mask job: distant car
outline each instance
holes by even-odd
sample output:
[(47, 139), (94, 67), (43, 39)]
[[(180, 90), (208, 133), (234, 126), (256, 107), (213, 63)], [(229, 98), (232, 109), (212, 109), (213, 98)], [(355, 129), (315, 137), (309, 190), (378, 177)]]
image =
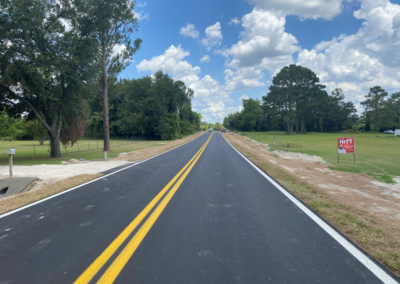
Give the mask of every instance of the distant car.
[(209, 132), (212, 132), (213, 130), (213, 128), (209, 128)]
[(391, 130), (388, 130), (383, 132), (386, 134), (395, 134), (395, 131)]

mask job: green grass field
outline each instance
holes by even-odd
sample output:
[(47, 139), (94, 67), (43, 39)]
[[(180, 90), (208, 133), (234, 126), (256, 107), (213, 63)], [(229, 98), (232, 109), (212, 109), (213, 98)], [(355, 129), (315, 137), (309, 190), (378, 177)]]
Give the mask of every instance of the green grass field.
[[(317, 133), (297, 134), (289, 135), (284, 132), (240, 132), (244, 135), (259, 142), (269, 144), (271, 151), (278, 150), (296, 152), (319, 156), (332, 165), (331, 169), (347, 172), (362, 173), (373, 176), (378, 180), (389, 183), (394, 183), (393, 176), (400, 176), (400, 138), (395, 138), (394, 135), (387, 135), (380, 133)], [(353, 154), (341, 154), (339, 164), (337, 161), (337, 137), (355, 137), (356, 164), (353, 163)], [(274, 136), (276, 140), (276, 147), (273, 146)]]
[[(16, 151), (13, 160), (14, 165), (26, 165), (49, 164), (61, 164), (61, 161), (65, 161), (73, 158), (76, 159), (82, 158), (88, 160), (104, 158), (102, 150), (103, 140), (83, 140), (71, 147), (66, 148), (68, 149), (61, 148), (62, 158), (49, 159), (49, 144), (47, 140), (42, 147), (37, 141), (0, 141), (0, 165), (8, 165), (9, 161), (9, 157), (7, 154), (7, 149), (14, 147)], [(168, 143), (172, 141), (140, 140), (119, 140), (111, 140), (111, 152), (106, 154), (110, 158), (117, 157), (119, 153), (132, 151), (152, 147), (159, 146), (163, 143)]]

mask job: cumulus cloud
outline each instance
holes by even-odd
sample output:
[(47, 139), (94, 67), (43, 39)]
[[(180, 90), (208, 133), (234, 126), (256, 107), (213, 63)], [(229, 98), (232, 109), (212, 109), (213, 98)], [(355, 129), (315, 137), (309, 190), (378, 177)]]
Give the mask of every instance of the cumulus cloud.
[(197, 38), (199, 35), (199, 33), (195, 28), (194, 24), (186, 24), (186, 26), (185, 27), (181, 27), (180, 32), (180, 34), (184, 36), (184, 37), (188, 37)]
[(241, 23), (241, 20), (236, 17), (234, 18), (232, 18), (229, 23), (229, 25), (235, 25), (235, 26)]
[(252, 12), (243, 16), (241, 21), (244, 29), (240, 34), (241, 40), (234, 44), (229, 48), (217, 51), (221, 54), (227, 57), (227, 68), (225, 71), (225, 78), (227, 89), (232, 91), (237, 91), (249, 89), (256, 87), (263, 86), (265, 82), (260, 81), (264, 75), (263, 70), (267, 70), (270, 74), (274, 74), (284, 66), (293, 63), (292, 53), (300, 50), (297, 39), (292, 35), (285, 32), (285, 19), (284, 15), (276, 14), (273, 12), (254, 8)]
[(282, 13), (288, 15), (297, 15), (301, 18), (307, 18), (316, 19), (320, 18), (327, 19), (331, 19), (342, 12), (342, 4), (343, 0), (284, 0), (286, 1), (278, 0), (247, 0), (253, 3), (258, 8)]
[(153, 73), (161, 69), (176, 80), (181, 80), (189, 87), (193, 89), (195, 93), (193, 101), (193, 105), (197, 107), (195, 108), (202, 113), (206, 121), (220, 121), (227, 115), (229, 108), (224, 108), (225, 103), (230, 103), (229, 93), (225, 90), (225, 86), (219, 84), (219, 82), (208, 75), (206, 75), (202, 78), (199, 77), (201, 70), (198, 66), (194, 67), (183, 58), (189, 56), (189, 52), (184, 50), (180, 45), (178, 46), (171, 45), (162, 55), (156, 56), (149, 60), (144, 60), (137, 65), (136, 66), (138, 71), (149, 71)]
[(200, 60), (201, 63), (208, 63), (210, 60), (210, 56), (208, 55), (204, 55)]
[(399, 72), (400, 54), (399, 50), (400, 42), (400, 6), (391, 3), (387, 0), (374, 1), (370, 0), (363, 0), (360, 10), (353, 12), (356, 18), (365, 20), (362, 27), (356, 34), (350, 35), (342, 35), (329, 41), (321, 42), (313, 47), (311, 50), (302, 50), (299, 54), (297, 64), (307, 67), (314, 71), (320, 78), (323, 83), (327, 85), (328, 89), (339, 87), (343, 89), (347, 97), (351, 99), (356, 103), (363, 100), (369, 88), (378, 85), (387, 89), (396, 89), (400, 88), (400, 79)]
[(250, 98), (245, 94), (243, 95), (239, 98), (239, 101), (243, 102), (241, 101), (246, 100)]
[(213, 46), (219, 46), (221, 43), (223, 37), (222, 34), (221, 30), (221, 26), (219, 22), (216, 22), (215, 24), (208, 27), (205, 30), (206, 37), (201, 40), (201, 43), (205, 46), (206, 46), (209, 51)]

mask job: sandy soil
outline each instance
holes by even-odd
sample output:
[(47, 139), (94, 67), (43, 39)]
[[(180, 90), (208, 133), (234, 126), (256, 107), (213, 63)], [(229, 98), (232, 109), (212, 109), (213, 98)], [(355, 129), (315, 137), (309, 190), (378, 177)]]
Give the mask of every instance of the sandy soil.
[[(40, 179), (36, 183), (30, 190), (31, 191), (39, 190), (45, 186), (70, 177), (86, 174), (97, 174), (122, 165), (131, 163), (135, 161), (147, 159), (179, 146), (192, 140), (204, 133), (202, 132), (169, 143), (159, 142), (160, 146), (138, 150), (126, 153), (122, 153), (116, 158), (111, 158), (106, 161), (89, 161), (81, 162), (75, 159), (69, 160), (66, 164), (54, 165), (49, 165), (19, 166), (13, 166), (13, 176), (18, 177), (37, 177)], [(9, 166), (0, 166), (0, 179), (9, 177)]]
[(319, 157), (281, 151), (275, 151), (271, 152), (265, 151), (268, 146), (247, 138), (240, 135), (224, 135), (230, 141), (234, 141), (253, 154), (264, 158), (264, 160), (274, 164), (303, 179), (312, 185), (317, 186), (326, 193), (330, 195), (336, 201), (349, 205), (366, 214), (375, 221), (389, 229), (400, 230), (400, 176), (393, 179), (398, 183), (393, 185), (380, 182), (367, 175), (334, 171), (328, 168), (330, 165), (325, 162)]

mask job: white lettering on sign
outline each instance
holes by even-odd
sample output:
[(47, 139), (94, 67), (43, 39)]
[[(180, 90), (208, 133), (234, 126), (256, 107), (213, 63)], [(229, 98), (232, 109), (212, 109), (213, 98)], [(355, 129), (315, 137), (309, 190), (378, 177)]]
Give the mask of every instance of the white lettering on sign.
[(340, 144), (349, 144), (347, 143), (352, 144), (353, 143), (353, 139), (341, 139), (340, 142)]

